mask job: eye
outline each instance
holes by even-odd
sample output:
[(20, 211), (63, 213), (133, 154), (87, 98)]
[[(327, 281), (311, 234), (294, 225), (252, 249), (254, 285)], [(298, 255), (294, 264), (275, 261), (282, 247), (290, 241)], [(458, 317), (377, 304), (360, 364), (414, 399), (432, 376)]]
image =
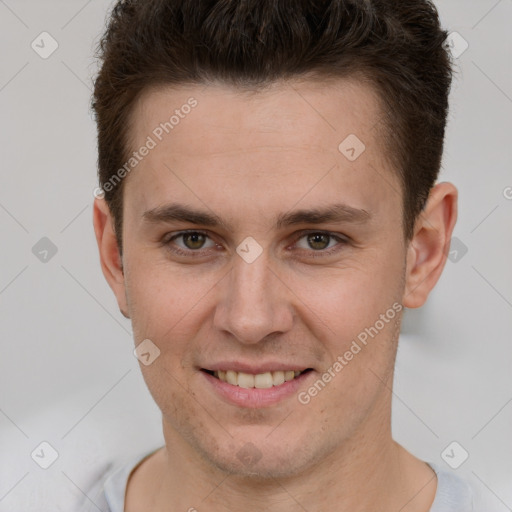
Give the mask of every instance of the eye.
[[(296, 238), (296, 246), (309, 253), (320, 253), (318, 256), (324, 256), (329, 255), (340, 250), (342, 246), (347, 244), (348, 240), (342, 236), (337, 235), (329, 232), (317, 231), (310, 231), (308, 232), (303, 232)], [(305, 238), (305, 244), (301, 247), (297, 242)], [(317, 254), (311, 254), (312, 256), (317, 258)], [(338, 242), (337, 244), (333, 242)]]
[[(206, 247), (205, 246), (205, 241), (210, 238), (206, 233), (199, 231), (186, 231), (177, 233), (169, 237), (164, 238), (162, 243), (168, 247), (172, 251), (180, 255), (189, 256), (195, 253), (201, 254), (203, 249), (209, 249), (214, 247), (217, 245), (210, 239), (211, 245)], [(177, 245), (172, 243), (173, 241), (182, 239), (183, 245)]]

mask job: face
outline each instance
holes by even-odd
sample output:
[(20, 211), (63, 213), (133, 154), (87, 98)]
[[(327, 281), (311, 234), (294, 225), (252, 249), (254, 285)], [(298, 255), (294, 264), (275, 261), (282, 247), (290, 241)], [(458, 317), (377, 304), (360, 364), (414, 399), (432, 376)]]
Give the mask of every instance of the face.
[[(119, 303), (132, 320), (136, 346), (147, 339), (161, 351), (151, 365), (140, 364), (146, 384), (162, 412), (167, 437), (183, 441), (215, 467), (241, 474), (290, 475), (303, 471), (348, 446), (351, 439), (377, 433), (389, 419), (389, 396), (382, 381), (390, 383), (395, 356), (404, 287), (407, 249), (403, 236), (400, 182), (385, 157), (382, 140), (376, 125), (381, 113), (377, 96), (369, 86), (348, 79), (331, 83), (299, 82), (275, 84), (263, 93), (246, 93), (219, 85), (156, 89), (142, 96), (132, 114), (133, 149), (143, 146), (150, 136), (156, 144), (124, 180), (123, 275), (114, 287)], [(156, 129), (178, 109), (180, 120), (168, 132)], [(283, 371), (310, 369), (292, 380)], [(237, 379), (238, 386), (219, 380), (217, 370), (222, 378)], [(197, 102), (193, 108), (181, 108), (192, 98)]]

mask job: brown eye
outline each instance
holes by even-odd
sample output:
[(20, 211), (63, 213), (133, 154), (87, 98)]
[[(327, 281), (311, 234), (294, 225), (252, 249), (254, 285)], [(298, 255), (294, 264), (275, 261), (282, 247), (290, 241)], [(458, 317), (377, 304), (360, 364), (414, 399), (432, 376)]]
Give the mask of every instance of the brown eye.
[(349, 243), (349, 239), (343, 235), (329, 232), (300, 232), (296, 239), (295, 245), (304, 256), (309, 257), (320, 257), (333, 255), (344, 248)]
[(321, 233), (315, 233), (307, 236), (307, 240), (310, 247), (316, 250), (322, 250), (326, 249), (329, 243), (331, 237), (329, 235)]
[(201, 249), (207, 237), (201, 233), (186, 233), (182, 235), (183, 240), (184, 244), (187, 248), (192, 250)]
[[(168, 236), (164, 237), (162, 244), (175, 253), (181, 256), (195, 256), (204, 255), (205, 252), (214, 248), (216, 244), (207, 234), (199, 231), (186, 231), (177, 233), (172, 236)], [(210, 245), (207, 245), (209, 240)]]

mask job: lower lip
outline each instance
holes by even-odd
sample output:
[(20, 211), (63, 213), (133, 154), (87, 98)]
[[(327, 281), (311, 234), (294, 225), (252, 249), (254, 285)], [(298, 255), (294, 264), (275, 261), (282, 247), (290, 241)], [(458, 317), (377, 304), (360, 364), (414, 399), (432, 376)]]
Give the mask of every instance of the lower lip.
[(200, 371), (207, 381), (219, 395), (230, 403), (240, 407), (253, 408), (260, 408), (273, 405), (297, 393), (298, 389), (304, 385), (305, 381), (313, 375), (315, 371), (311, 370), (291, 380), (285, 382), (281, 385), (263, 389), (253, 388), (247, 389), (224, 382), (204, 371)]

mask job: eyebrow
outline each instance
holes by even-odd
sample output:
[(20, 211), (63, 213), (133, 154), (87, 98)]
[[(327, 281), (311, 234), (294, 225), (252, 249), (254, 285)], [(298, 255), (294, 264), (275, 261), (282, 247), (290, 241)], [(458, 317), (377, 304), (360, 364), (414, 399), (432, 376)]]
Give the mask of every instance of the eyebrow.
[[(344, 223), (354, 223), (361, 224), (371, 219), (371, 214), (365, 210), (352, 207), (342, 203), (337, 203), (319, 208), (297, 210), (280, 214), (276, 222), (276, 228), (280, 229), (299, 224)], [(151, 224), (181, 222), (212, 227), (222, 227), (228, 231), (232, 231), (230, 224), (214, 213), (192, 208), (186, 205), (173, 203), (145, 211), (142, 216), (144, 221)]]

